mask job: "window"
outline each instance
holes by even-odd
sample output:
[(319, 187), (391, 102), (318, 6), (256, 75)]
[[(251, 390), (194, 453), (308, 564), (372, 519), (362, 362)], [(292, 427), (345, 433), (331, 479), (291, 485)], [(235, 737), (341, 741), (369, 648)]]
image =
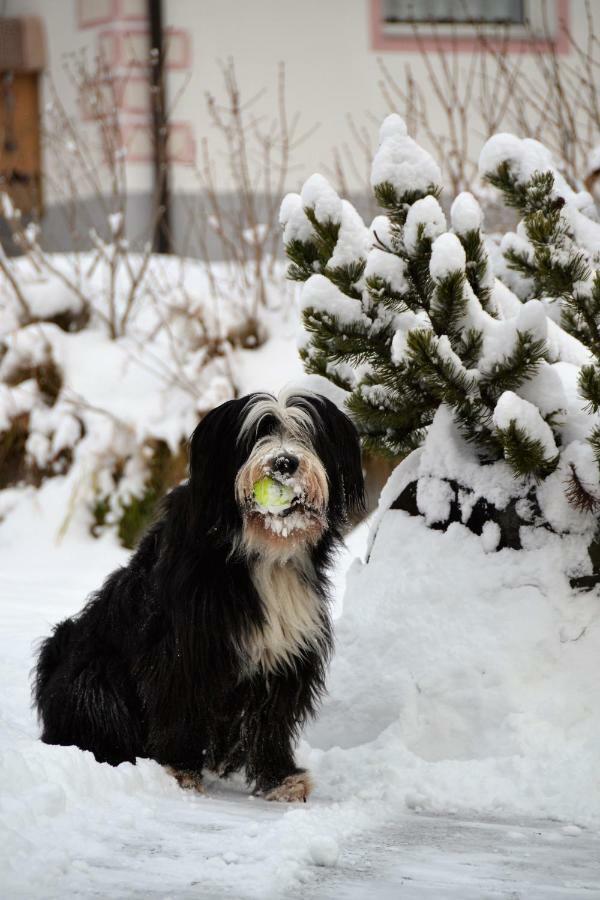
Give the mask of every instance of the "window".
[(539, 51), (552, 46), (558, 53), (567, 53), (569, 48), (568, 34), (571, 0), (370, 0), (372, 43), (373, 50), (410, 51), (417, 49), (439, 49), (441, 45), (450, 52), (468, 52), (474, 49), (478, 38), (484, 34), (493, 46), (495, 41), (506, 52), (526, 52)]
[(514, 24), (521, 25), (525, 23), (524, 0), (384, 0), (382, 13), (385, 23), (438, 23), (442, 24), (459, 23)]

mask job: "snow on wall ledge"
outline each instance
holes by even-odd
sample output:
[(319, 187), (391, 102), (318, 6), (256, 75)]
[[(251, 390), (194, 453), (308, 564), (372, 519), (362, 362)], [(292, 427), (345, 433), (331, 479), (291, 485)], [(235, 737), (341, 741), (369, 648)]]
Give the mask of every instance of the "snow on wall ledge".
[(343, 616), (337, 623), (337, 646), (330, 677), (330, 693), (318, 722), (309, 730), (308, 741), (325, 750), (320, 765), (339, 779), (361, 770), (361, 781), (390, 801), (433, 810), (461, 810), (557, 817), (587, 823), (600, 822), (600, 784), (596, 775), (600, 738), (600, 693), (597, 688), (600, 651), (600, 599), (597, 592), (574, 593), (564, 575), (566, 544), (553, 535), (539, 549), (486, 553), (483, 541), (458, 523), (443, 533), (428, 529), (422, 520), (392, 509), (382, 516), (368, 565), (356, 562), (349, 576)]

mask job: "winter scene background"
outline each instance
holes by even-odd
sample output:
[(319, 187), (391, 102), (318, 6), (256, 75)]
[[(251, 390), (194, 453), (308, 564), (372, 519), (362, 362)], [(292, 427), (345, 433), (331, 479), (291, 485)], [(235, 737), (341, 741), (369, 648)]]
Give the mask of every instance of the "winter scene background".
[[(65, 3), (59, 15), (48, 0), (8, 1), (0, 25), (14, 28), (4, 83), (0, 196), (0, 891), (5, 898), (261, 897), (600, 898), (600, 119), (598, 9), (585, 0), (434, 3), (374, 2), (307, 4), (305, 23), (275, 2), (194, 4), (180, 0)], [(307, 805), (269, 803), (250, 794), (242, 778), (208, 778), (206, 796), (186, 791), (150, 759), (110, 768), (79, 749), (43, 745), (30, 700), (30, 674), (38, 644), (56, 622), (76, 612), (112, 569), (125, 562), (166, 492), (187, 476), (187, 439), (204, 415), (226, 399), (292, 385), (324, 394), (351, 416), (361, 435), (368, 504), (364, 519), (353, 524), (333, 572), (335, 651), (320, 716), (304, 731), (297, 755), (315, 777), (316, 789)], [(34, 89), (33, 119), (17, 115)]]

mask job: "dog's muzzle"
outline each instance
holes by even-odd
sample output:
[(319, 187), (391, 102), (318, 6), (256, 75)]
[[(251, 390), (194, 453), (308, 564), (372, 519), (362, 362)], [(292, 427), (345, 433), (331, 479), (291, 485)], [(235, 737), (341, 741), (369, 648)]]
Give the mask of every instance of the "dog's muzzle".
[[(281, 441), (269, 440), (257, 445), (239, 472), (236, 481), (236, 497), (243, 516), (245, 536), (252, 544), (265, 542), (272, 548), (274, 544), (314, 544), (327, 527), (328, 482), (324, 467), (318, 457), (311, 449), (294, 445), (282, 445)], [(265, 478), (272, 479), (275, 485), (281, 485), (281, 496), (277, 503), (263, 505), (257, 500), (255, 488)]]

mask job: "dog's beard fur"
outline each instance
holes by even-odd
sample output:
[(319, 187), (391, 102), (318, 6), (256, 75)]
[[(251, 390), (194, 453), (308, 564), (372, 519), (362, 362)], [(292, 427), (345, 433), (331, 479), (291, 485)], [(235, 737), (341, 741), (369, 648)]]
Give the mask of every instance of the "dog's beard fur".
[[(281, 563), (301, 554), (307, 548), (316, 544), (326, 530), (329, 489), (325, 468), (313, 450), (310, 441), (314, 426), (313, 421), (301, 407), (285, 407), (285, 398), (278, 401), (269, 398), (254, 404), (247, 414), (241, 430), (242, 438), (266, 416), (273, 416), (279, 423), (277, 430), (270, 435), (258, 441), (237, 476), (235, 485), (236, 499), (242, 515), (243, 525), (240, 548), (249, 556)], [(276, 479), (293, 488), (295, 497), (291, 507), (280, 512), (266, 512), (258, 507), (253, 498), (254, 484), (266, 476), (273, 477), (271, 464), (282, 453), (291, 454), (298, 459), (298, 469), (290, 476), (274, 475)]]
[[(236, 499), (242, 515), (243, 526), (238, 552), (242, 552), (249, 560), (252, 580), (263, 605), (265, 625), (249, 632), (240, 650), (248, 668), (261, 668), (266, 672), (273, 672), (285, 666), (293, 666), (306, 649), (319, 647), (324, 638), (324, 614), (313, 584), (315, 577), (308, 550), (319, 541), (327, 527), (327, 511), (329, 488), (325, 468), (311, 446), (314, 424), (310, 416), (301, 407), (285, 406), (285, 398), (266, 398), (257, 402), (249, 409), (241, 428), (242, 440), (266, 416), (274, 417), (279, 425), (273, 433), (257, 442), (237, 475), (235, 485)], [(295, 490), (292, 506), (282, 511), (267, 512), (258, 507), (253, 496), (254, 484), (265, 477), (274, 477), (272, 462), (282, 454), (293, 455), (298, 461), (298, 469), (288, 476), (275, 475), (276, 479)]]

